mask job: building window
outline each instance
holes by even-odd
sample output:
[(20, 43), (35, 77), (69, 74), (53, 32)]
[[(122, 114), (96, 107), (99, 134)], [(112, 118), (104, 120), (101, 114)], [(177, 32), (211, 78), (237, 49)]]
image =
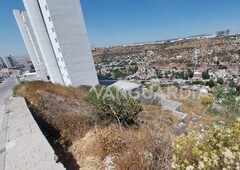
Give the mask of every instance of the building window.
[(61, 58), (61, 61), (63, 61), (63, 58)]
[(52, 30), (53, 34), (55, 31), (53, 27)]
[(56, 37), (55, 40), (56, 44), (58, 41)]
[(61, 52), (60, 48), (58, 48), (58, 52)]
[(51, 17), (49, 15), (48, 19), (51, 23)]
[(45, 5), (45, 9), (47, 12), (48, 8), (48, 7), (49, 6)]

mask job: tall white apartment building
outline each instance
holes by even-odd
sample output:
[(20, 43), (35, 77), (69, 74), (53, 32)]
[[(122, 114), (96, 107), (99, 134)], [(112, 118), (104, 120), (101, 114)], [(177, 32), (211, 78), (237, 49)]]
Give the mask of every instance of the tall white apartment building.
[(18, 10), (14, 10), (14, 14), (19, 28), (26, 46), (29, 54), (32, 60), (38, 75), (44, 80), (46, 80), (48, 76), (52, 82), (68, 86), (91, 85), (93, 86), (99, 84), (96, 72), (89, 42), (80, 3), (80, 0), (23, 0), (26, 12), (21, 12)]

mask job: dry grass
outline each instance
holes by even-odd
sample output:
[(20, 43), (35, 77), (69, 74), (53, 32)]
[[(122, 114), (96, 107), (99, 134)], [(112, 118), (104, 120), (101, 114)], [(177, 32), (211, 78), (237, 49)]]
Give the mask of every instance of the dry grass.
[(120, 170), (125, 169), (147, 169), (153, 167), (165, 167), (166, 169), (170, 167), (171, 153), (171, 141), (166, 142), (162, 137), (162, 134), (157, 130), (154, 131), (150, 129), (141, 127), (137, 128), (123, 129), (115, 125), (111, 125), (111, 126), (101, 129), (97, 127), (93, 130), (88, 132), (85, 137), (75, 141), (70, 149), (73, 154), (76, 155), (78, 162), (81, 166), (81, 169), (89, 169), (95, 166), (95, 169), (102, 169), (107, 166), (104, 163), (107, 157), (112, 157), (112, 162), (115, 168)]
[(34, 104), (40, 100), (41, 99), (41, 95), (37, 93), (43, 91), (43, 92), (47, 92), (52, 94), (56, 94), (61, 97), (64, 98), (75, 100), (81, 102), (83, 101), (83, 97), (87, 94), (86, 93), (85, 91), (82, 91), (76, 88), (70, 87), (66, 87), (61, 85), (50, 83), (39, 81), (33, 81), (20, 86), (17, 90), (17, 91), (16, 95), (25, 97), (26, 98)]
[(16, 95), (19, 96), (25, 97), (31, 104), (32, 109), (40, 116), (59, 131), (61, 135), (61, 143), (66, 144), (66, 149), (70, 151), (73, 155), (81, 169), (103, 169), (110, 166), (106, 161), (108, 157), (112, 157), (111, 164), (117, 169), (170, 169), (171, 159), (172, 156), (170, 135), (166, 134), (166, 131), (170, 131), (174, 126), (177, 121), (175, 119), (169, 112), (153, 106), (144, 105), (144, 112), (140, 115), (140, 119), (145, 122), (138, 126), (125, 129), (116, 125), (112, 125), (105, 127), (96, 125), (96, 122), (92, 107), (85, 103), (83, 99), (86, 94), (86, 91), (70, 87), (64, 87), (62, 86), (44, 82), (31, 82), (19, 86), (16, 90)]
[(189, 115), (200, 115), (204, 112), (207, 107), (206, 106), (202, 104), (202, 99), (207, 96), (198, 92), (187, 90), (177, 90), (177, 88), (175, 87), (164, 87), (166, 88), (162, 88), (162, 91), (169, 96), (169, 99), (182, 103), (183, 108), (183, 112), (187, 113)]
[(59, 130), (63, 138), (69, 141), (73, 141), (80, 136), (84, 136), (85, 133), (94, 126), (95, 122), (94, 117), (92, 113), (94, 109), (89, 105), (84, 102), (83, 99), (86, 94), (86, 92), (82, 90), (71, 87), (66, 87), (50, 83), (38, 81), (33, 81), (35, 82), (31, 82), (24, 84), (20, 85), (17, 89), (15, 95), (24, 97), (31, 103), (31, 107), (37, 114), (41, 116), (58, 130)]
[(180, 120), (174, 115), (173, 115), (171, 111), (163, 109), (157, 106), (147, 105), (143, 105), (143, 108), (144, 112), (139, 115), (139, 119), (143, 121), (149, 126), (154, 127), (158, 127), (163, 132), (164, 132), (169, 129), (171, 129), (176, 125), (180, 123)]

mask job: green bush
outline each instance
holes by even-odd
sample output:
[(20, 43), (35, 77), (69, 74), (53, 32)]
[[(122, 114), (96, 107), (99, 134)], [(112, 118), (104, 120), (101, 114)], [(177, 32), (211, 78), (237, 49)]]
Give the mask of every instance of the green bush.
[(202, 78), (205, 79), (210, 79), (210, 74), (209, 76), (208, 71), (204, 71), (202, 74)]
[(218, 84), (223, 85), (224, 83), (224, 82), (223, 78), (218, 78), (217, 81)]
[(226, 123), (222, 122), (221, 124), (216, 124), (212, 127), (208, 129), (202, 129), (202, 131), (198, 133), (194, 132), (174, 138), (173, 141), (174, 156), (173, 157), (173, 163), (172, 165), (173, 169), (189, 169), (187, 170), (198, 169), (202, 170), (209, 169), (223, 169), (227, 170), (240, 169), (240, 122)]
[(203, 98), (201, 103), (205, 106), (207, 106), (213, 104), (214, 100), (212, 97), (207, 97)]
[(206, 85), (210, 87), (214, 87), (215, 85), (215, 83), (213, 79), (211, 79), (211, 80), (206, 82)]
[(237, 86), (236, 89), (237, 95), (240, 95), (240, 86)]
[(137, 114), (141, 112), (142, 111), (142, 107), (139, 101), (131, 97), (126, 93), (119, 91), (115, 88), (103, 88), (99, 89), (91, 90), (85, 99), (85, 101), (91, 104), (95, 107), (97, 117), (101, 120), (101, 122), (108, 124), (113, 123), (119, 124), (120, 125), (127, 126), (135, 123), (137, 118)]
[[(238, 117), (240, 114), (240, 100), (237, 100), (237, 94), (234, 88), (226, 88), (222, 86), (218, 86), (220, 87), (217, 87), (215, 94), (214, 92), (215, 99), (220, 102), (218, 102), (222, 109), (215, 113), (219, 114), (219, 113), (222, 114), (226, 115), (229, 118), (233, 117)], [(212, 112), (214, 113), (216, 112)]]
[(198, 85), (203, 83), (205, 83), (199, 80), (196, 80), (191, 83), (197, 85)]
[(188, 69), (187, 72), (187, 74), (189, 78), (193, 78), (194, 74), (194, 72), (190, 69)]

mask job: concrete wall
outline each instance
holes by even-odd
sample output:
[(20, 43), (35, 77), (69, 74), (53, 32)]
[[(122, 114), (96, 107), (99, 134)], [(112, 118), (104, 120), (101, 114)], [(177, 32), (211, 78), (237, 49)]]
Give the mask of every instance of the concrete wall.
[(188, 115), (184, 113), (183, 114), (182, 108), (182, 104), (180, 105), (176, 108), (172, 110), (172, 113), (182, 119), (183, 119)]
[[(164, 109), (172, 111), (173, 114), (182, 119), (186, 117), (188, 115), (182, 112), (183, 111), (182, 107), (182, 103), (175, 101), (167, 99), (167, 95), (160, 93), (154, 93), (144, 92), (148, 94), (142, 95), (140, 99), (142, 103), (150, 105), (158, 106), (164, 108)], [(147, 96), (148, 97), (145, 97), (143, 96)]]

